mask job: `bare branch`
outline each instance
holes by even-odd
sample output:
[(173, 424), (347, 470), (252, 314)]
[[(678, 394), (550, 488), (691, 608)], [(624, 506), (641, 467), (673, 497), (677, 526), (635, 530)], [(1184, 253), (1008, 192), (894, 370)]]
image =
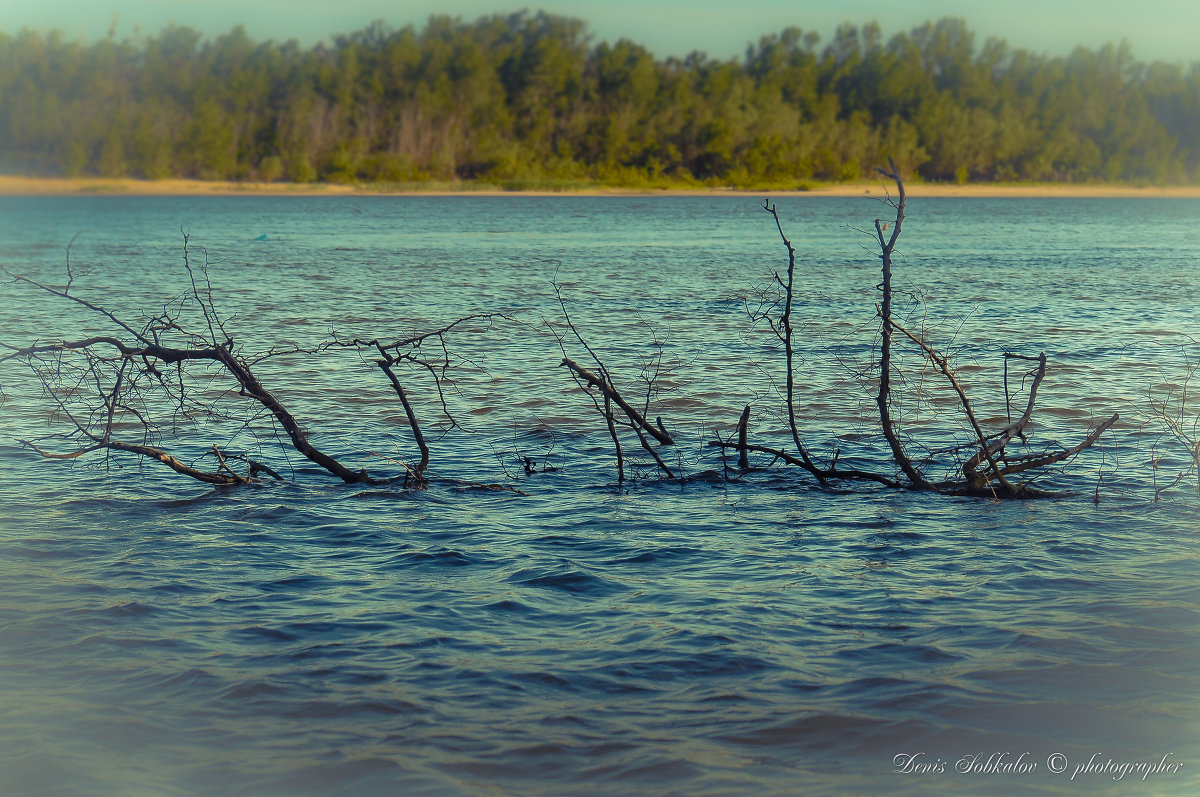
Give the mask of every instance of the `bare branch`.
[[(606, 398), (616, 404), (627, 415), (631, 422), (664, 445), (670, 445), (674, 443), (674, 439), (661, 428), (649, 423), (641, 413), (630, 405), (620, 394), (607, 378), (602, 377), (584, 368), (568, 357), (563, 357), (561, 364), (566, 366), (587, 384), (596, 387)], [(601, 373), (605, 373), (601, 365)]]

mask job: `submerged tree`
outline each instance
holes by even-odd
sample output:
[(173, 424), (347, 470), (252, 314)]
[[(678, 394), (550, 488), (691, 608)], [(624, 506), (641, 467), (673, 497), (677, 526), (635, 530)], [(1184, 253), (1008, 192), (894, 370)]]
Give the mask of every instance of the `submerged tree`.
[[(129, 454), (156, 461), (181, 474), (214, 485), (242, 485), (265, 477), (283, 479), (274, 456), (294, 452), (346, 484), (399, 482), (417, 489), (429, 484), (431, 452), (420, 411), (409, 390), (412, 378), (430, 380), (442, 422), (457, 426), (444, 391), (448, 369), (462, 362), (449, 345), (451, 335), (473, 334), (507, 315), (477, 311), (429, 331), (406, 335), (337, 335), (305, 349), (295, 345), (252, 351), (217, 310), (206, 262), (194, 266), (185, 234), (183, 252), (184, 290), (156, 311), (131, 318), (84, 295), (77, 286), (69, 246), (64, 283), (59, 287), (2, 269), (13, 280), (83, 313), (102, 331), (18, 346), (4, 344), (0, 362), (19, 359), (31, 368), (63, 429), (36, 441), (21, 441), (45, 457), (73, 459), (95, 452)], [(987, 430), (950, 358), (922, 328), (911, 328), (894, 309), (894, 252), (904, 226), (908, 195), (898, 167), (891, 161), (880, 173), (895, 185), (882, 200), (894, 215), (875, 221), (871, 233), (882, 268), (875, 311), (877, 339), (869, 362), (858, 374), (860, 385), (870, 390), (877, 433), (887, 445), (882, 460), (844, 464), (839, 447), (823, 457), (805, 442), (805, 420), (798, 409), (802, 370), (796, 361), (796, 253), (774, 205), (763, 203), (788, 253), (787, 274), (775, 274), (776, 301), (763, 303), (751, 319), (765, 322), (783, 348), (783, 395), (790, 447), (750, 442), (748, 406), (736, 423), (737, 440), (714, 439), (709, 445), (738, 452), (738, 471), (752, 470), (750, 454), (757, 452), (803, 469), (823, 488), (866, 482), (891, 488), (1020, 500), (1052, 495), (1028, 478), (1089, 448), (1119, 419), (1115, 414), (1098, 424), (1073, 446), (1030, 444), (1036, 399), (1049, 370), (1047, 355), (1004, 351), (1006, 424)], [(371, 473), (318, 446), (305, 426), (259, 375), (301, 358), (331, 357), (337, 352), (354, 352), (379, 370), (400, 404), (418, 456), (410, 462), (400, 458), (401, 474)], [(686, 482), (681, 455), (663, 456), (662, 447), (675, 446), (677, 435), (653, 413), (663, 367), (663, 343), (654, 336), (654, 353), (639, 364), (645, 395), (631, 400), (630, 379), (618, 380), (573, 320), (557, 283), (553, 285), (563, 320), (544, 324), (562, 355), (560, 363), (603, 420), (614, 449), (618, 482), (649, 475)], [(959, 419), (952, 433), (921, 441), (904, 414), (905, 400), (919, 408), (932, 402), (919, 391), (906, 398), (912, 368), (937, 375)], [(1178, 393), (1169, 392), (1150, 406), (1172, 439), (1186, 448), (1191, 465), (1179, 478), (1196, 471), (1196, 435), (1185, 382)], [(626, 443), (633, 439), (648, 459), (627, 470)], [(1023, 390), (1009, 390), (1009, 364), (1022, 367)]]
[[(1152, 445), (1151, 461), (1155, 482), (1155, 499), (1159, 499), (1163, 493), (1189, 480), (1193, 481), (1196, 494), (1200, 497), (1200, 397), (1194, 384), (1200, 374), (1200, 341), (1185, 335), (1186, 342), (1177, 345), (1182, 362), (1179, 373), (1172, 379), (1163, 374), (1163, 381), (1149, 389), (1147, 399), (1147, 425), (1157, 430), (1158, 436)], [(1160, 472), (1164, 478), (1160, 484)]]
[[(416, 487), (426, 486), (430, 452), (412, 403), (394, 369), (399, 365), (412, 365), (432, 376), (441, 397), (441, 382), (453, 359), (446, 340), (450, 332), (472, 321), (492, 319), (493, 314), (468, 315), (433, 331), (393, 341), (336, 339), (305, 351), (294, 346), (250, 352), (234, 334), (215, 305), (207, 264), (193, 265), (185, 233), (182, 264), (189, 284), (181, 295), (165, 303), (160, 312), (130, 320), (78, 293), (68, 247), (65, 285), (52, 286), (0, 267), (13, 280), (82, 309), (108, 328), (105, 333), (21, 347), (1, 344), (7, 351), (0, 360), (22, 360), (33, 370), (53, 408), (53, 416), (67, 427), (40, 441), (20, 441), (47, 458), (74, 459), (95, 451), (129, 453), (160, 462), (179, 473), (213, 485), (238, 485), (256, 481), (262, 476), (283, 480), (278, 470), (250, 456), (265, 458), (260, 451), (282, 431), (291, 449), (345, 483), (380, 483), (401, 480)], [(376, 474), (347, 465), (312, 442), (310, 432), (255, 373), (266, 360), (319, 354), (334, 348), (374, 349), (382, 358), (376, 362), (400, 400), (421, 458), (415, 466), (406, 465), (402, 478)], [(423, 342), (438, 346), (440, 355), (427, 356), (420, 350)], [(196, 440), (208, 436), (210, 442), (199, 451)], [(69, 450), (47, 450), (55, 445)]]
[(662, 366), (662, 346), (655, 337), (656, 352), (641, 368), (645, 385), (643, 405), (640, 410), (631, 405), (618, 389), (611, 373), (600, 357), (584, 338), (571, 318), (566, 302), (557, 283), (553, 286), (562, 312), (564, 325), (593, 363), (591, 368), (583, 366), (569, 356), (566, 338), (547, 323), (547, 327), (555, 338), (563, 355), (561, 365), (567, 368), (573, 380), (589, 397), (598, 413), (604, 418), (607, 430), (614, 447), (618, 484), (624, 483), (626, 477), (625, 458), (618, 427), (630, 429), (636, 436), (641, 447), (652, 459), (657, 470), (668, 479), (682, 478), (682, 473), (675, 473), (661, 456), (652, 440), (659, 445), (672, 446), (676, 442), (658, 416), (653, 425), (648, 419), (651, 403), (657, 391), (657, 379)]
[[(879, 249), (882, 277), (876, 312), (879, 323), (877, 362), (873, 370), (874, 396), (880, 431), (887, 444), (896, 474), (838, 468), (838, 450), (824, 463), (817, 462), (800, 439), (793, 388), (793, 332), (790, 317), (794, 296), (795, 249), (784, 233), (775, 206), (764, 202), (764, 208), (772, 215), (788, 253), (787, 278), (774, 277), (783, 291), (782, 312), (776, 319), (769, 304), (756, 316), (765, 319), (785, 347), (786, 391), (786, 413), (799, 459), (773, 448), (748, 446), (745, 437), (745, 412), (739, 424), (739, 443), (718, 439), (711, 444), (723, 448), (764, 451), (807, 470), (824, 485), (834, 481), (873, 481), (894, 487), (954, 494), (1007, 498), (1031, 498), (1055, 495), (1012, 477), (1064, 461), (1093, 445), (1120, 417), (1116, 414), (1098, 424), (1075, 446), (1018, 454), (1008, 451), (1015, 439), (1026, 445), (1038, 390), (1047, 373), (1047, 359), (1044, 352), (1035, 357), (1008, 352), (1004, 354), (1006, 376), (1009, 361), (1035, 362), (1025, 408), (1018, 418), (995, 432), (985, 433), (962, 383), (946, 355), (929, 342), (924, 335), (910, 330), (898, 321), (893, 308), (893, 254), (903, 228), (907, 201), (905, 186), (895, 162), (889, 159), (889, 168), (877, 170), (895, 185), (896, 194), (888, 193), (882, 201), (895, 212), (891, 220), (875, 219), (872, 232)], [(943, 378), (956, 399), (971, 441), (933, 453), (955, 455), (956, 478), (936, 481), (909, 452), (901, 419), (895, 415), (895, 381), (905, 374), (895, 360), (893, 349), (896, 339), (906, 340), (916, 347), (923, 359)], [(1011, 398), (1006, 391), (1005, 405), (1010, 406)]]

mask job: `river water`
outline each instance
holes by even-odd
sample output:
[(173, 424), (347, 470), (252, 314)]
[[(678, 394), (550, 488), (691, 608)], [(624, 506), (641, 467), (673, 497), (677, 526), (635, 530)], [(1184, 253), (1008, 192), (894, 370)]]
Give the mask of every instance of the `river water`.
[[(334, 336), (404, 337), (483, 311), (447, 337), (446, 417), (427, 371), (402, 372), (432, 449), (430, 489), (342, 484), (279, 445), (279, 435), (213, 372), (210, 395), (229, 409), (223, 418), (184, 419), (158, 441), (186, 459), (217, 443), (269, 462), (287, 480), (216, 490), (129, 455), (43, 459), (17, 440), (67, 452), (64, 419), (29, 370), (13, 359), (0, 367), (0, 795), (777, 795), (861, 793), (1194, 794), (1200, 787), (1200, 508), (1194, 474), (1156, 496), (1190, 461), (1150, 410), (1182, 389), (1200, 328), (1200, 202), (1194, 200), (922, 199), (917, 191), (897, 251), (898, 306), (906, 324), (952, 355), (985, 425), (1001, 427), (1029, 384), (1025, 369), (1009, 366), (1010, 408), (1004, 400), (1004, 352), (1050, 357), (1029, 445), (1070, 446), (1115, 411), (1122, 418), (1093, 448), (1038, 478), (1038, 485), (1071, 494), (1051, 501), (996, 502), (850, 485), (827, 489), (760, 454), (743, 476), (707, 442), (730, 435), (743, 406), (751, 404), (751, 442), (788, 449), (781, 346), (753, 313), (788, 260), (772, 219), (749, 197), (0, 197), (0, 266), (61, 287), (69, 242), (74, 292), (132, 321), (161, 312), (187, 291), (182, 232), (194, 267), (207, 262), (214, 304), (244, 352), (290, 347), (307, 351), (265, 360), (256, 371), (328, 453), (386, 478), (417, 457), (401, 408), (371, 356), (348, 349), (311, 351)], [(801, 433), (817, 455), (892, 474), (871, 408), (878, 259), (866, 232), (889, 208), (870, 200), (796, 197), (777, 202), (783, 227), (796, 246), (797, 411)], [(560, 296), (579, 332), (639, 407), (652, 380), (651, 410), (676, 437), (664, 479), (626, 432), (627, 481), (619, 483), (605, 422), (559, 362), (595, 364), (564, 323)], [(0, 286), (0, 341), (17, 346), (114, 330), (80, 306), (5, 280)], [(939, 376), (902, 345), (899, 415), (911, 450), (920, 454), (962, 441), (962, 421)]]

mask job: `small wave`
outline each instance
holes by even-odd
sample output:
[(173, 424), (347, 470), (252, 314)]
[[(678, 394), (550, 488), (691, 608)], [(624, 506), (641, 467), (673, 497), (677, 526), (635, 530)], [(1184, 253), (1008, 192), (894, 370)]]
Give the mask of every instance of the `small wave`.
[(1095, 549), (1082, 545), (1074, 543), (1060, 543), (1054, 544), (1047, 548), (1047, 552), (1051, 553), (1062, 554), (1078, 558), (1088, 558), (1096, 555), (1097, 551)]
[(789, 722), (760, 728), (747, 733), (725, 736), (726, 741), (753, 747), (796, 747), (821, 750), (858, 743), (886, 724), (884, 721), (829, 713), (817, 713)]
[(298, 718), (325, 718), (329, 717), (344, 718), (362, 717), (366, 715), (407, 715), (424, 713), (424, 709), (416, 704), (400, 699), (386, 700), (354, 701), (313, 700), (301, 702), (280, 713), (284, 716)]
[(220, 693), (219, 698), (234, 703), (263, 697), (288, 695), (289, 689), (262, 681), (244, 681), (228, 687)]
[(225, 682), (205, 669), (192, 668), (182, 672), (164, 673), (148, 672), (143, 668), (138, 668), (123, 679), (125, 685), (129, 688), (140, 690), (152, 689), (156, 695), (185, 696), (208, 693), (215, 690)]
[(656, 783), (683, 782), (696, 778), (702, 771), (689, 760), (678, 758), (664, 758), (650, 763), (625, 766), (606, 774), (605, 780), (620, 782), (625, 781), (650, 784)]
[(573, 690), (574, 686), (571, 681), (553, 673), (542, 671), (533, 671), (509, 676), (510, 679), (520, 683), (563, 690)]
[(452, 637), (438, 635), (409, 642), (399, 642), (386, 645), (390, 649), (408, 650), (411, 649), (420, 649), (458, 644), (459, 640)]
[(417, 551), (406, 553), (396, 557), (389, 563), (390, 567), (402, 568), (414, 565), (428, 565), (450, 567), (460, 567), (474, 564), (473, 560), (465, 554), (456, 550), (444, 549), (432, 552), (422, 551)]
[(265, 592), (279, 592), (297, 590), (310, 590), (327, 585), (330, 580), (326, 577), (307, 573), (266, 582), (256, 585)]
[(1022, 592), (1033, 594), (1049, 593), (1056, 594), (1064, 590), (1089, 590), (1095, 586), (1094, 582), (1084, 579), (1066, 576), (1062, 577), (1049, 577), (1033, 574), (1012, 579), (1008, 585)]
[(657, 549), (643, 552), (637, 555), (611, 560), (608, 564), (643, 564), (672, 562), (677, 560), (691, 558), (695, 555), (703, 552), (701, 550), (684, 546)]
[(567, 568), (549, 572), (537, 569), (525, 569), (513, 574), (507, 581), (528, 587), (550, 589), (576, 595), (603, 596), (623, 591), (628, 588), (619, 582), (598, 577), (574, 568)]
[(893, 643), (881, 643), (865, 647), (849, 648), (838, 651), (837, 656), (854, 660), (877, 661), (896, 658), (923, 663), (940, 663), (960, 660), (962, 657), (930, 646)]
[(117, 618), (135, 617), (146, 617), (157, 613), (161, 610), (155, 606), (134, 602), (129, 602), (123, 604), (92, 610), (83, 610), (93, 614)]
[(629, 662), (604, 668), (605, 674), (623, 681), (634, 680), (652, 684), (684, 679), (750, 675), (774, 669), (775, 665), (757, 656), (732, 652), (725, 650), (705, 650), (686, 657), (664, 658), (651, 658)]
[[(77, 559), (85, 559), (102, 554), (104, 550), (95, 548), (70, 546), (45, 540), (46, 547), (35, 547), (36, 544), (43, 541), (31, 540), (23, 544), (13, 544), (0, 547), (0, 559), (14, 559), (21, 558), (34, 560)], [(1, 525), (5, 518), (0, 518)]]
[(486, 605), (485, 608), (492, 611), (522, 613), (527, 613), (536, 611), (529, 606), (518, 601), (510, 600), (502, 600)]
[(295, 641), (299, 638), (294, 635), (281, 630), (257, 625), (239, 629), (235, 632), (237, 635), (245, 637), (252, 641), (261, 641), (265, 640), (278, 641)]
[(834, 621), (826, 621), (814, 620), (811, 624), (837, 630), (859, 630), (892, 631), (906, 631), (911, 629), (911, 626), (903, 624), (881, 624), (859, 623), (846, 623)]
[(361, 633), (368, 634), (385, 631), (393, 626), (386, 623), (367, 621), (358, 621), (339, 620), (335, 621), (310, 621), (290, 623), (285, 626), (290, 634), (294, 634), (298, 637), (325, 636), (342, 636)]

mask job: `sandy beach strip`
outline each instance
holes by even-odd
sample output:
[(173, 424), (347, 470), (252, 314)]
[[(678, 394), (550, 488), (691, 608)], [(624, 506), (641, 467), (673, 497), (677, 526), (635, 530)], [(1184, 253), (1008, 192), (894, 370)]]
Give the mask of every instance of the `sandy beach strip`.
[[(84, 195), (195, 196), (230, 196), (253, 195), (264, 196), (579, 196), (706, 196), (743, 195), (757, 197), (805, 196), (854, 197), (883, 194), (886, 188), (883, 182), (821, 185), (802, 191), (764, 189), (750, 190), (723, 188), (687, 189), (657, 189), (597, 188), (554, 190), (512, 190), (466, 187), (458, 190), (444, 188), (444, 183), (427, 189), (393, 190), (368, 184), (362, 185), (274, 183), (187, 180), (179, 179), (153, 180), (86, 178), (49, 178), (0, 175), (0, 196)], [(974, 184), (960, 185), (912, 182), (905, 185), (910, 197), (933, 197), (1132, 198), (1155, 197), (1180, 198), (1200, 198), (1200, 186), (1147, 187), (1122, 185), (1080, 184)]]

